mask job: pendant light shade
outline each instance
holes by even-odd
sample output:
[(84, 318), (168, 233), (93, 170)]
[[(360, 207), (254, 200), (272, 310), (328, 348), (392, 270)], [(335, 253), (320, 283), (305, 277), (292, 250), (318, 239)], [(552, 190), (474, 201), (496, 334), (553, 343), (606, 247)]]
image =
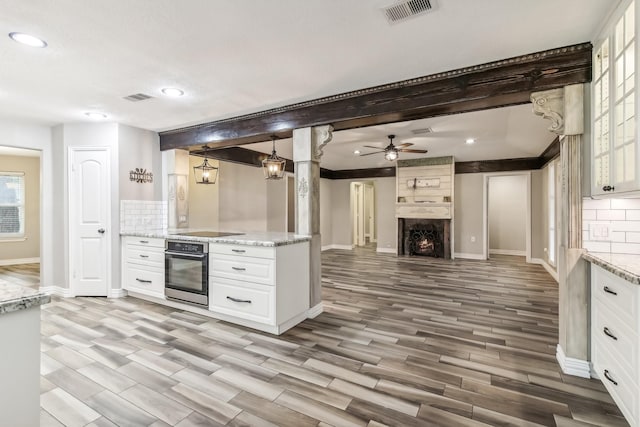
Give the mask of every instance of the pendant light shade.
[(285, 170), (286, 160), (277, 156), (275, 148), (275, 137), (272, 137), (272, 145), (273, 143), (272, 153), (269, 157), (263, 160), (262, 163), (265, 179), (272, 180), (282, 179), (284, 175)]
[(193, 166), (194, 172), (194, 176), (196, 184), (215, 184), (218, 174), (218, 168), (209, 164), (207, 156), (208, 146), (203, 146), (205, 157), (203, 163), (198, 166)]

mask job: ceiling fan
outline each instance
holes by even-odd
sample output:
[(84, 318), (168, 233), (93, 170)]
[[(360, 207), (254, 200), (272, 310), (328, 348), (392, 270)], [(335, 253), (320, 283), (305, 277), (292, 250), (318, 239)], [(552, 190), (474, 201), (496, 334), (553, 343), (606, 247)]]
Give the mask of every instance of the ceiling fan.
[(377, 151), (370, 153), (361, 154), (360, 156), (366, 156), (379, 153), (384, 153), (385, 159), (392, 161), (398, 159), (398, 152), (417, 153), (421, 153), (423, 154), (428, 152), (428, 150), (416, 149), (411, 149), (405, 148), (414, 145), (413, 143), (404, 143), (397, 146), (393, 144), (393, 140), (395, 137), (395, 135), (388, 135), (389, 141), (390, 141), (389, 145), (382, 150), (378, 147), (371, 146), (365, 145), (364, 147), (377, 149)]

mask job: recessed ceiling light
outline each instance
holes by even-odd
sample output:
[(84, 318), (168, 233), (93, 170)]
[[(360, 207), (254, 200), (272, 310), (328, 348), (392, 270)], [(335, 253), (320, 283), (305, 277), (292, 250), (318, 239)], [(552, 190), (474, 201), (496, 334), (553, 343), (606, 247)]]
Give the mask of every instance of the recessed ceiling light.
[(47, 43), (43, 40), (31, 35), (17, 32), (12, 32), (8, 34), (10, 38), (17, 42), (28, 46), (33, 47), (43, 48), (47, 46)]
[(85, 112), (84, 114), (88, 117), (92, 119), (99, 120), (106, 119), (107, 117), (107, 115), (102, 113), (96, 112)]
[(465, 140), (466, 144), (474, 144), (476, 142), (475, 139), (471, 138), (469, 138)]
[(179, 97), (183, 95), (184, 95), (184, 91), (181, 90), (176, 88), (164, 88), (160, 91), (165, 95), (171, 97)]
[(355, 155), (359, 155), (361, 153), (360, 150), (354, 150), (353, 154)]

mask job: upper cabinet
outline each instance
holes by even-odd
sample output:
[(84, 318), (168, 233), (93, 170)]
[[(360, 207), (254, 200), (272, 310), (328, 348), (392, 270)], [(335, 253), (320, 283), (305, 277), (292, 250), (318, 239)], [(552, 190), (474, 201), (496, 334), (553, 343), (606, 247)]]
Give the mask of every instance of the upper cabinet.
[(606, 195), (619, 196), (629, 192), (640, 190), (639, 170), (640, 166), (638, 145), (636, 135), (637, 123), (636, 107), (638, 92), (635, 88), (638, 84), (636, 69), (637, 65), (636, 21), (634, 1), (626, 1), (618, 8), (594, 45), (592, 99), (592, 184), (592, 195)]

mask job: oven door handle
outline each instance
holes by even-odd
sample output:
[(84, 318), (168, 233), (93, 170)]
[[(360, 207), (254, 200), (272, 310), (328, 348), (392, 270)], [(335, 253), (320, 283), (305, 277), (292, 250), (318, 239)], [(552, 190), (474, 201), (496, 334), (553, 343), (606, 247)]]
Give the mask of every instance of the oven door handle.
[(195, 254), (183, 253), (179, 252), (165, 251), (165, 255), (173, 256), (186, 257), (198, 259), (203, 259), (207, 257), (207, 254)]

